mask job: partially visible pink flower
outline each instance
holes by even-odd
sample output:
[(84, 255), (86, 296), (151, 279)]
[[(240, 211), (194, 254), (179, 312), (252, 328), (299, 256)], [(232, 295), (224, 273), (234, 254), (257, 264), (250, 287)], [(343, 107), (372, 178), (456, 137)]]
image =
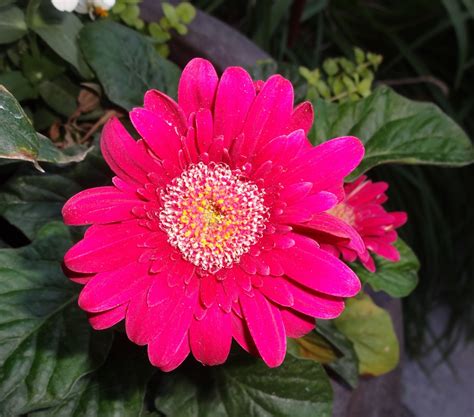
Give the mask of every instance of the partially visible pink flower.
[[(109, 121), (102, 132), (101, 147), (105, 159), (116, 175), (111, 186), (88, 189), (71, 198), (62, 209), (65, 222), (72, 225), (92, 224), (81, 241), (69, 250), (64, 259), (73, 280), (85, 285), (78, 303), (89, 315), (92, 326), (97, 329), (107, 328), (124, 319), (128, 338), (140, 345), (148, 345), (149, 361), (166, 372), (175, 368), (191, 353), (205, 365), (221, 364), (227, 359), (233, 338), (248, 352), (261, 356), (269, 366), (278, 366), (284, 360), (287, 337), (300, 337), (314, 328), (314, 318), (334, 318), (344, 310), (344, 297), (353, 297), (361, 289), (357, 276), (339, 259), (321, 248), (310, 234), (319, 224), (318, 216), (335, 206), (343, 195), (343, 180), (359, 163), (365, 151), (361, 142), (353, 137), (337, 138), (313, 148), (305, 136), (313, 121), (313, 108), (307, 102), (293, 108), (293, 88), (289, 81), (276, 74), (260, 85), (258, 95), (250, 75), (240, 67), (227, 68), (219, 79), (212, 65), (204, 59), (194, 59), (185, 68), (179, 83), (178, 103), (159, 91), (147, 91), (143, 108), (133, 109), (130, 114), (131, 121), (142, 139), (135, 141), (117, 119)], [(361, 255), (366, 248), (352, 229), (355, 239), (347, 242), (348, 247)], [(351, 229), (345, 222), (339, 221), (335, 234)]]
[(359, 258), (362, 263), (369, 271), (374, 272), (376, 269), (374, 261), (369, 251), (374, 253), (394, 262), (399, 261), (400, 255), (398, 251), (393, 245), (398, 237), (396, 229), (404, 224), (407, 220), (406, 212), (387, 212), (382, 204), (388, 200), (385, 192), (389, 185), (385, 182), (373, 182), (362, 176), (353, 182), (344, 185), (345, 199), (327, 212), (353, 227), (362, 238), (367, 249), (364, 253), (356, 253), (350, 246), (349, 235), (333, 235), (319, 236), (320, 246), (337, 256), (342, 256), (345, 261), (352, 262)]

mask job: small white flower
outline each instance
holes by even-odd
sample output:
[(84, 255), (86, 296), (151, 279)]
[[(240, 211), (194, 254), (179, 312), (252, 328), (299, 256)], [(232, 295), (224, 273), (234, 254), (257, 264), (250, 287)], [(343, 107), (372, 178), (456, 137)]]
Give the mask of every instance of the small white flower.
[(115, 4), (116, 0), (52, 0), (52, 3), (58, 10), (68, 12), (76, 11), (78, 13), (85, 14), (89, 14), (93, 15), (94, 11), (97, 10), (107, 11), (111, 9)]
[(71, 12), (76, 8), (79, 2), (79, 0), (52, 0), (52, 3), (56, 9), (61, 10), (59, 11)]
[(100, 8), (104, 10), (109, 10), (115, 5), (116, 1), (117, 0), (95, 0), (93, 1), (94, 7)]

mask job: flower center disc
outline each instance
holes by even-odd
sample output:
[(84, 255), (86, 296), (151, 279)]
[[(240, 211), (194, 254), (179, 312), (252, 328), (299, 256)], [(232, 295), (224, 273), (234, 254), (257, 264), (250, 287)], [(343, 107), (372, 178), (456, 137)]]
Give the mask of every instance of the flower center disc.
[(341, 219), (350, 225), (353, 226), (355, 225), (355, 214), (353, 209), (348, 205), (344, 203), (340, 203), (336, 205), (336, 206), (329, 210), (327, 212)]
[(192, 165), (163, 190), (161, 196), (163, 206), (159, 216), (162, 228), (168, 235), (168, 243), (179, 249), (186, 260), (207, 271), (214, 272), (222, 268), (231, 266), (261, 238), (268, 216), (268, 209), (264, 203), (264, 190), (259, 189), (255, 183), (244, 179), (238, 170), (232, 171), (227, 165), (211, 163), (207, 165), (201, 162)]

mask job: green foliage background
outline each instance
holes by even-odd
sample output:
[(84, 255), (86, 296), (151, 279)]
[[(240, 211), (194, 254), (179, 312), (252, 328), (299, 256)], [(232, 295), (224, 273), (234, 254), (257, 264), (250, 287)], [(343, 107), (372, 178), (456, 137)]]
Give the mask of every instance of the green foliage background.
[[(66, 278), (60, 266), (65, 250), (82, 236), (83, 228), (66, 228), (61, 222), (60, 209), (67, 199), (82, 189), (110, 183), (111, 174), (98, 151), (97, 142), (104, 116), (120, 115), (141, 104), (144, 91), (153, 87), (174, 95), (181, 70), (163, 56), (162, 44), (171, 34), (184, 34), (193, 13), (188, 5), (176, 9), (165, 6), (160, 28), (142, 25), (137, 13), (139, 0), (122, 0), (107, 21), (87, 22), (87, 18), (57, 12), (47, 0), (0, 0), (0, 85), (0, 132), (0, 361), (0, 415), (8, 417), (156, 416), (331, 416), (332, 392), (326, 370), (352, 387), (357, 386), (359, 373), (381, 375), (396, 366), (400, 349), (388, 314), (363, 293), (348, 303), (344, 315), (332, 322), (322, 322), (302, 343), (291, 341), (287, 357), (282, 367), (269, 370), (262, 362), (235, 349), (226, 365), (205, 369), (190, 358), (175, 374), (161, 373), (149, 365), (145, 350), (128, 342), (121, 328), (99, 332), (92, 331), (84, 314), (76, 305), (79, 288)], [(353, 264), (365, 285), (394, 297), (407, 297), (415, 287), (420, 264), (410, 246), (420, 255), (422, 268), (421, 286), (407, 301), (409, 342), (418, 347), (427, 313), (440, 302), (457, 300), (442, 346), (448, 349), (457, 329), (473, 329), (457, 325), (458, 311), (472, 312), (472, 213), (467, 211), (473, 197), (468, 191), (473, 171), (471, 167), (458, 168), (474, 161), (472, 144), (459, 124), (472, 134), (473, 97), (461, 93), (471, 85), (473, 59), (469, 39), (474, 9), (472, 0), (396, 2), (266, 0), (245, 2), (246, 7), (219, 0), (198, 0), (197, 5), (236, 26), (273, 55), (277, 61), (251, 69), (258, 79), (277, 69), (293, 80), (298, 100), (311, 98), (318, 114), (309, 138), (316, 144), (339, 135), (358, 135), (366, 146), (366, 157), (354, 176), (370, 170), (370, 175), (390, 182), (391, 207), (409, 211), (410, 222), (403, 232), (406, 241), (397, 241), (402, 260), (394, 264), (376, 257), (377, 273), (371, 274)], [(459, 47), (430, 53), (441, 38)], [(365, 54), (364, 49), (384, 55), (384, 65), (376, 54)], [(318, 74), (321, 66), (326, 75), (323, 86)], [(439, 54), (453, 59), (440, 63)], [(374, 340), (368, 350), (363, 341)]]

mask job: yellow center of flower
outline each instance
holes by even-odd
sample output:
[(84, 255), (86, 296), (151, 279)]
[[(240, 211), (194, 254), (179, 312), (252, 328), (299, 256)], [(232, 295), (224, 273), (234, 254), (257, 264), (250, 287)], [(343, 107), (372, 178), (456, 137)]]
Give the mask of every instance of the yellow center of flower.
[(355, 214), (353, 208), (346, 204), (342, 202), (333, 207), (332, 209), (328, 210), (328, 213), (332, 215), (341, 219), (347, 223), (352, 226), (355, 225)]
[(100, 7), (94, 7), (94, 13), (95, 15), (103, 18), (108, 16), (109, 13), (108, 10), (105, 9)]
[(214, 272), (224, 267), (229, 267), (254, 245), (262, 235), (268, 216), (268, 210), (264, 203), (264, 191), (252, 182), (244, 179), (238, 170), (233, 171), (225, 164), (205, 164), (201, 162), (191, 166), (172, 182), (161, 194), (163, 206), (159, 216), (162, 228), (168, 235), (169, 243), (180, 250), (184, 258), (204, 270)]

